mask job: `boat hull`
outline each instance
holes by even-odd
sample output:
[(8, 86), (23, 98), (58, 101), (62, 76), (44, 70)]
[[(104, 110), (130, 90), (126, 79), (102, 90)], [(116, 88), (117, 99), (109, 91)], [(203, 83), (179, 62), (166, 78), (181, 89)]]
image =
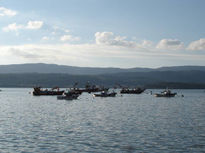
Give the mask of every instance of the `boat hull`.
[(95, 97), (115, 97), (117, 93), (110, 93), (108, 94), (94, 94)]
[(33, 91), (33, 95), (36, 96), (44, 96), (48, 95), (49, 96), (61, 95), (65, 92), (63, 91), (38, 91), (40, 92)]
[(167, 94), (169, 95), (161, 94), (156, 94), (153, 96), (158, 97), (175, 97), (176, 93), (172, 93), (174, 94)]
[(89, 93), (96, 92), (107, 91), (110, 89), (106, 88), (85, 88), (81, 89), (75, 89), (75, 91), (80, 93), (85, 92)]
[(137, 89), (139, 90), (131, 89), (124, 89), (126, 90), (123, 89), (119, 92), (122, 94), (140, 94), (144, 92), (146, 90), (144, 89)]
[(61, 95), (57, 96), (57, 99), (60, 100), (72, 100), (77, 99), (79, 95), (74, 95), (68, 96), (64, 95)]

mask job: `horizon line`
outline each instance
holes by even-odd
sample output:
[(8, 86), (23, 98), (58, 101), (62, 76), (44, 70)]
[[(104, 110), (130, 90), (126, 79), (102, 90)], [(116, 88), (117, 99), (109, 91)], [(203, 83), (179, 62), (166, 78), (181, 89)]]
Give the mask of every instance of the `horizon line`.
[(85, 68), (112, 68), (116, 69), (114, 68), (119, 69), (133, 69), (137, 68), (144, 69), (157, 69), (162, 68), (177, 67), (189, 67), (187, 66), (194, 67), (204, 67), (205, 65), (175, 65), (169, 66), (171, 65), (167, 66), (151, 67), (143, 67), (145, 66), (141, 67), (142, 66), (136, 67), (138, 66), (132, 67), (114, 67), (110, 66), (110, 67), (105, 66), (107, 67), (99, 66), (83, 66), (69, 65), (54, 63), (46, 63), (40, 62), (32, 63), (28, 62), (30, 63), (18, 63), (4, 64), (0, 64), (0, 66), (6, 66), (17, 65), (21, 65), (34, 64), (32, 65), (37, 64), (53, 65), (62, 66), (74, 67)]

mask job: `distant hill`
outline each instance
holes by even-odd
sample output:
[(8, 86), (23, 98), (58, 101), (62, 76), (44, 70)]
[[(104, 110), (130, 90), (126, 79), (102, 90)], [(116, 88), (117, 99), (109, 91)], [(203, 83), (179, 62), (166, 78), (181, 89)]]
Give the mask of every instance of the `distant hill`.
[(4, 65), (0, 65), (0, 74), (11, 73), (62, 73), (78, 75), (88, 75), (107, 74), (113, 73), (128, 72), (140, 72), (151, 71), (151, 69), (147, 68), (136, 68), (130, 69), (112, 68), (104, 68), (92, 67), (94, 68), (88, 67), (77, 67), (61, 65), (51, 64), (38, 63), (36, 64), (22, 64)]
[(165, 87), (174, 88), (199, 89), (205, 89), (205, 71), (153, 71), (149, 72), (128, 72), (108, 74), (92, 75), (74, 75), (66, 74), (58, 73), (60, 74), (54, 73), (26, 73), (0, 74), (0, 87), (33, 87), (33, 86), (52, 87), (56, 86), (63, 87), (72, 87), (75, 82), (78, 82), (78, 87), (84, 87), (84, 86), (88, 80), (91, 84), (102, 85), (108, 87), (112, 87), (121, 85), (122, 86), (127, 86), (132, 87), (139, 86), (147, 88), (167, 88)]
[(38, 63), (36, 64), (22, 64), (4, 65), (0, 65), (0, 74), (13, 73), (62, 73), (76, 75), (90, 75), (109, 74), (119, 73), (138, 72), (144, 72), (163, 71), (197, 71), (205, 71), (205, 66), (183, 66), (167, 67), (163, 67), (155, 69), (147, 68), (131, 68), (127, 69), (117, 68), (101, 68), (95, 67), (96, 68), (87, 67), (78, 67), (61, 65), (51, 64)]
[(93, 84), (101, 85), (111, 87), (119, 85), (132, 87), (137, 86), (142, 86), (148, 88), (167, 88), (165, 87), (174, 88), (205, 88), (205, 66), (183, 66), (167, 67), (163, 67), (155, 69), (145, 68), (132, 68), (128, 69), (114, 68), (104, 68), (76, 67), (61, 65), (37, 63), (39, 64), (27, 64), (5, 65), (0, 65), (0, 87), (31, 87), (35, 86), (50, 87), (56, 86), (63, 87), (72, 87), (75, 82), (78, 82), (79, 87), (83, 87), (88, 80)]
[(205, 71), (205, 66), (173, 66), (171, 67), (162, 67), (155, 69), (158, 71), (194, 71), (192, 70), (199, 71)]

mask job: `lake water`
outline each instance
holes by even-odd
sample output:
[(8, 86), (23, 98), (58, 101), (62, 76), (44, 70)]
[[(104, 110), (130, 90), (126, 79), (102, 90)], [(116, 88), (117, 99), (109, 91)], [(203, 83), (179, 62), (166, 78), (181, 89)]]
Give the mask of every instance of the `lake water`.
[[(205, 90), (172, 90), (179, 93), (179, 95), (183, 94), (185, 97), (178, 96), (174, 98), (157, 98), (152, 95), (144, 93), (140, 95), (128, 95), (118, 96), (114, 98), (95, 98), (90, 94), (82, 94), (78, 100), (69, 101), (63, 100), (59, 100), (54, 96), (44, 96), (36, 97), (29, 93), (32, 89), (14, 89), (5, 88), (0, 94), (0, 152), (41, 152), (45, 153), (62, 152), (81, 152), (106, 153), (117, 152), (121, 153), (144, 152), (154, 153), (157, 152), (205, 152)], [(160, 92), (160, 90), (153, 90), (153, 92)]]

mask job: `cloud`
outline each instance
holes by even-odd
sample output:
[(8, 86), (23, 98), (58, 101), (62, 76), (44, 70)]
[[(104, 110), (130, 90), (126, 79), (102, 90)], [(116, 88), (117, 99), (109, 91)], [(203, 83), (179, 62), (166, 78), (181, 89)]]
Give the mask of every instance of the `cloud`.
[(51, 35), (56, 35), (56, 32), (52, 31), (54, 32), (51, 32)]
[(0, 16), (14, 16), (18, 13), (16, 11), (5, 8), (4, 7), (0, 7)]
[(29, 29), (40, 29), (43, 25), (43, 21), (30, 21), (26, 24), (28, 25), (24, 28)]
[(4, 26), (2, 30), (5, 32), (16, 31), (23, 29), (27, 29), (32, 30), (40, 29), (43, 25), (43, 21), (29, 21), (26, 25), (22, 25), (22, 24), (17, 25), (16, 23), (9, 24), (9, 25), (5, 27)]
[(180, 41), (176, 39), (163, 39), (157, 44), (156, 48), (159, 49), (175, 50), (179, 50), (184, 48), (184, 46), (183, 42)]
[(205, 38), (201, 38), (201, 39), (194, 41), (189, 44), (187, 48), (189, 50), (205, 50)]
[(52, 26), (52, 30), (54, 30), (52, 33), (53, 35), (65, 33), (69, 33), (71, 31), (69, 29), (60, 27), (58, 26)]
[[(19, 45), (13, 46), (15, 45), (7, 46), (0, 46), (1, 54), (3, 56), (0, 56), (0, 61), (3, 61), (6, 57), (6, 62), (12, 63), (27, 62), (36, 62), (53, 63), (54, 61), (60, 64), (65, 64), (68, 62), (69, 65), (78, 64), (80, 59), (80, 61), (86, 61), (87, 63), (87, 58), (86, 60), (85, 56), (89, 57), (84, 53), (86, 53), (85, 48), (87, 51), (88, 47), (91, 51), (92, 49), (92, 44), (91, 46), (83, 45), (67, 45), (63, 44), (59, 45), (57, 44), (53, 45), (41, 44), (27, 44), (23, 45)], [(76, 50), (78, 51), (76, 53), (75, 49)], [(83, 63), (81, 63), (83, 67)], [(18, 59), (20, 58), (21, 60)]]
[(70, 41), (79, 41), (81, 39), (79, 37), (75, 37), (71, 35), (65, 35), (61, 36), (60, 40), (63, 42)]
[[(16, 60), (14, 61), (9, 61), (13, 63), (16, 61), (17, 63), (21, 57), (21, 62), (44, 62), (51, 63), (55, 62), (61, 64), (74, 65), (78, 65), (83, 66), (85, 63), (90, 65), (90, 66), (95, 64), (95, 62), (100, 62), (97, 60), (105, 60), (108, 58), (110, 59), (115, 58), (115, 59), (119, 58), (123, 59), (130, 58), (140, 58), (140, 54), (142, 53), (130, 51), (129, 49), (121, 48), (119, 45), (118, 47), (114, 46), (100, 46), (96, 44), (27, 44), (23, 45), (19, 45), (13, 46), (15, 45), (7, 46), (0, 46), (0, 50), (4, 52), (4, 54), (9, 54), (4, 56), (5, 57), (7, 57), (7, 60), (13, 59), (15, 56)], [(109, 66), (107, 62), (103, 65)], [(138, 56), (134, 55), (138, 53)], [(1, 60), (3, 57), (0, 57)]]
[(49, 37), (45, 36), (41, 38), (43, 39), (42, 40), (46, 41), (50, 39)]
[(152, 41), (147, 40), (143, 40), (141, 45), (144, 47), (152, 47), (153, 43)]
[(23, 50), (22, 50), (15, 48), (10, 48), (9, 51), (10, 53), (16, 56), (17, 56), (28, 59), (39, 59), (44, 57), (39, 55), (38, 54)]
[(69, 33), (71, 31), (68, 29), (63, 30), (67, 33)]
[(136, 43), (132, 41), (128, 41), (124, 39), (126, 39), (126, 37), (117, 36), (113, 36), (115, 35), (111, 32), (96, 32), (95, 35), (96, 44), (101, 45), (119, 46), (126, 47), (135, 47), (136, 45)]
[(41, 62), (48, 63), (55, 63), (68, 65), (83, 66), (103, 66), (108, 67), (112, 66), (117, 67), (124, 67), (145, 66), (149, 66), (154, 67), (159, 64), (169, 64), (175, 62), (181, 63), (182, 61), (186, 62), (182, 64), (194, 64), (200, 63), (204, 64), (205, 55), (189, 53), (175, 52), (165, 52), (161, 50), (150, 50), (148, 49), (140, 50), (137, 48), (128, 48), (130, 47), (125, 48), (120, 46), (113, 46), (93, 44), (26, 44), (22, 45), (0, 46), (1, 54), (0, 58), (0, 62), (9, 63)]
[(22, 29), (25, 27), (22, 25), (17, 25), (16, 23), (12, 23), (12, 24), (7, 25), (9, 26), (3, 27), (2, 31), (3, 30), (4, 32), (15, 31), (19, 31), (17, 30)]

